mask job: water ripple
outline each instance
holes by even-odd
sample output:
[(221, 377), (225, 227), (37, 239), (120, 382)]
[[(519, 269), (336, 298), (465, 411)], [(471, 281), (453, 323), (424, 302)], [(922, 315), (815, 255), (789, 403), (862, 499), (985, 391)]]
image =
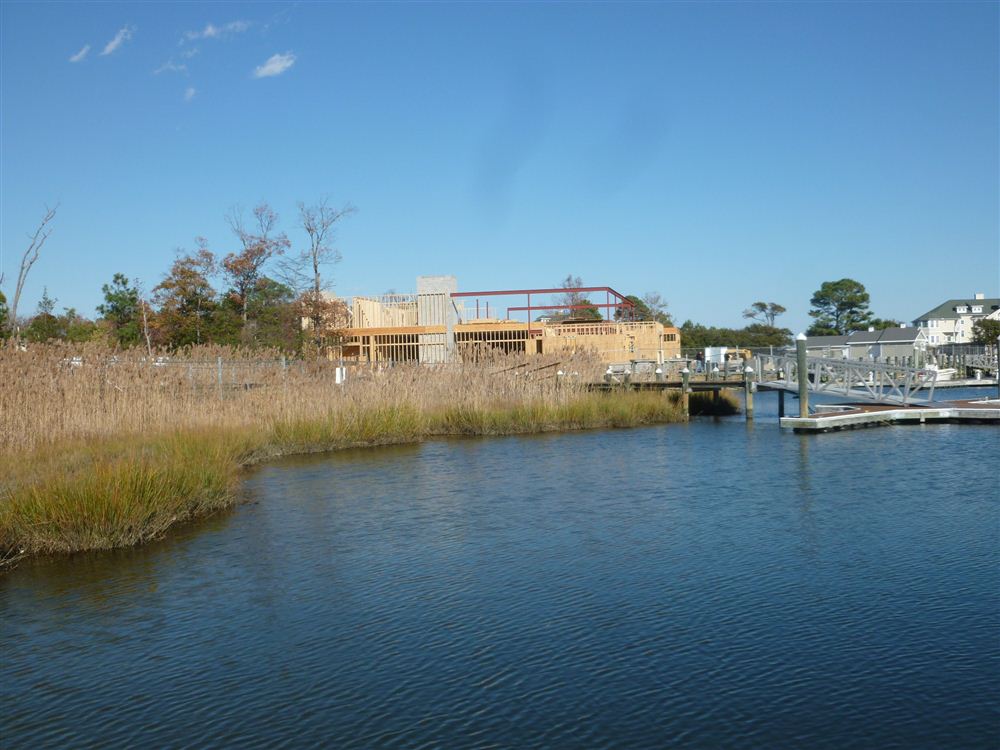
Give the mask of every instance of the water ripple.
[(997, 748), (999, 735), (1000, 505), (994, 471), (1000, 457), (996, 432), (950, 427), (885, 429), (804, 439), (762, 422), (750, 431), (736, 419), (671, 427), (490, 440), (452, 441), (285, 461), (261, 468), (247, 482), (251, 503), (143, 549), (28, 563), (0, 581), (0, 743), (6, 748), (137, 746), (488, 748), (550, 747)]

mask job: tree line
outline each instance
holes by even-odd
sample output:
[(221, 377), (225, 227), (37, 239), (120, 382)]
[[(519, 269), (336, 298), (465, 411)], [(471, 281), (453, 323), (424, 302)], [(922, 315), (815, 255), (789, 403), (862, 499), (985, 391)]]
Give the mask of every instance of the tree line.
[(58, 300), (50, 296), (47, 287), (33, 315), (21, 316), (18, 310), (23, 285), (50, 233), (57, 209), (49, 209), (23, 256), (11, 305), (0, 290), (0, 336), (14, 336), (30, 342), (103, 340), (122, 347), (175, 348), (201, 344), (213, 344), (273, 347), (289, 351), (318, 351), (335, 340), (348, 321), (345, 304), (331, 296), (332, 266), (341, 259), (333, 243), (338, 223), (356, 211), (352, 205), (334, 207), (325, 199), (311, 205), (298, 204), (298, 224), (307, 239), (296, 249), (285, 232), (279, 230), (279, 215), (264, 201), (247, 213), (236, 207), (225, 216), (234, 239), (231, 251), (221, 255), (212, 251), (204, 238), (197, 238), (194, 252), (180, 251), (163, 279), (151, 289), (119, 272), (102, 286), (103, 302), (97, 306), (95, 318), (87, 318), (71, 307), (56, 312)]
[[(68, 307), (57, 313), (57, 299), (50, 297), (46, 287), (33, 315), (20, 316), (19, 306), (24, 284), (51, 233), (58, 206), (47, 210), (23, 253), (10, 304), (0, 289), (0, 338), (14, 336), (30, 342), (103, 340), (122, 347), (175, 348), (203, 344), (241, 345), (315, 354), (338, 341), (349, 320), (345, 304), (331, 295), (332, 268), (341, 258), (333, 243), (338, 224), (357, 210), (349, 204), (334, 208), (326, 198), (312, 205), (298, 204), (298, 225), (307, 239), (296, 248), (279, 226), (279, 215), (264, 201), (247, 214), (237, 206), (225, 216), (233, 237), (233, 250), (219, 257), (200, 236), (193, 252), (180, 252), (160, 282), (147, 291), (141, 283), (117, 272), (102, 288), (103, 301), (96, 309), (97, 316), (91, 319)], [(808, 336), (842, 335), (871, 327), (881, 329), (901, 325), (897, 320), (875, 317), (870, 308), (870, 296), (862, 283), (848, 278), (825, 282), (812, 294)], [(743, 328), (706, 326), (686, 319), (679, 327), (684, 347), (727, 346), (752, 348), (791, 344), (792, 332), (776, 322), (787, 309), (777, 302), (754, 301), (742, 314), (750, 322)], [(582, 291), (583, 279), (570, 273), (560, 282), (562, 308), (540, 316), (555, 321), (603, 320), (602, 312)], [(627, 314), (617, 307), (612, 317), (674, 325), (666, 300), (656, 291), (628, 297), (635, 307)], [(977, 321), (973, 331), (975, 341), (993, 343), (1000, 329), (997, 321)]]

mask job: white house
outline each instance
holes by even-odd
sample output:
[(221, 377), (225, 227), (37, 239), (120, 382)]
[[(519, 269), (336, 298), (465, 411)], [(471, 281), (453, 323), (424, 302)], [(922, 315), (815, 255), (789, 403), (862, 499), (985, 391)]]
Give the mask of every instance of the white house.
[(914, 320), (914, 325), (924, 330), (927, 336), (928, 345), (933, 346), (956, 343), (968, 343), (972, 341), (974, 323), (978, 320), (1000, 313), (1000, 298), (985, 298), (984, 293), (976, 293), (973, 298), (953, 299), (947, 301), (920, 316)]

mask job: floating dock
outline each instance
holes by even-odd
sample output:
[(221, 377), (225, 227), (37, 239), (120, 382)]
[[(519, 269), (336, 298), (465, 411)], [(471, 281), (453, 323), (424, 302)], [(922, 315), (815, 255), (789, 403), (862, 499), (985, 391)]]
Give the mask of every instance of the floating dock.
[(954, 423), (981, 424), (1000, 424), (1000, 399), (960, 400), (942, 402), (932, 405), (897, 405), (866, 403), (856, 403), (820, 405), (815, 413), (808, 417), (780, 417), (780, 425), (803, 433), (835, 431), (901, 424)]

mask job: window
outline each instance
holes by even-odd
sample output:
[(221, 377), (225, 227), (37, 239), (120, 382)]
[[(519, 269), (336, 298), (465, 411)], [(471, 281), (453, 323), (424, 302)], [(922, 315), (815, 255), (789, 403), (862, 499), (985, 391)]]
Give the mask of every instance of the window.
[(973, 306), (971, 311), (975, 314), (979, 313), (981, 314), (983, 310), (982, 305), (977, 305), (979, 306)]
[(964, 305), (960, 305), (955, 308), (955, 311), (960, 314), (964, 314), (968, 312), (968, 307)]

